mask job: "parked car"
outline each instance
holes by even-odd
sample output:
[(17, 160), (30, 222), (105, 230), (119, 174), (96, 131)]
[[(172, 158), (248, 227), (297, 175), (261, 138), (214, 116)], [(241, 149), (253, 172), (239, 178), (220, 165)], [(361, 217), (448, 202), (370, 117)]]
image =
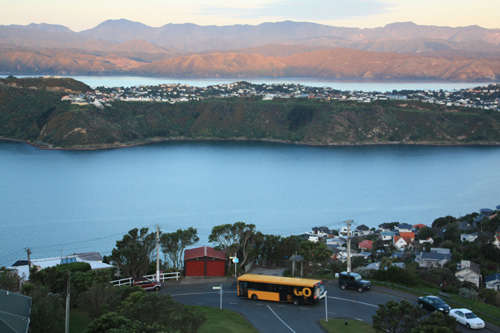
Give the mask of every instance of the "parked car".
[(358, 290), (360, 293), (371, 288), (371, 282), (366, 280), (363, 280), (360, 274), (348, 272), (341, 272), (339, 275), (339, 287), (343, 290), (349, 288)]
[(143, 278), (135, 280), (134, 279), (133, 286), (138, 286), (144, 289), (148, 290), (152, 290), (159, 291), (161, 288), (161, 283), (154, 281), (151, 280), (147, 278)]
[(453, 317), (456, 321), (465, 326), (469, 329), (481, 329), (485, 327), (485, 322), (474, 314), (472, 311), (464, 308), (460, 308), (462, 309), (454, 309), (450, 310), (449, 315)]
[(431, 311), (440, 311), (446, 314), (448, 314), (450, 310), (450, 306), (441, 299), (439, 297), (433, 296), (423, 296), (418, 298), (418, 303), (422, 309), (423, 308), (427, 309)]

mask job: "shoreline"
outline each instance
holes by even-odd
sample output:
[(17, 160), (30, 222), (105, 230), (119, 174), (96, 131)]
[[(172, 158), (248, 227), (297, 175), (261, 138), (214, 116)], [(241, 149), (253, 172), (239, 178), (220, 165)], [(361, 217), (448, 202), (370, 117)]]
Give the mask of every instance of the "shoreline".
[(187, 138), (183, 137), (161, 138), (156, 138), (146, 139), (142, 141), (111, 144), (93, 145), (74, 147), (61, 147), (53, 146), (49, 144), (34, 142), (27, 140), (0, 137), (0, 141), (7, 141), (27, 144), (40, 150), (61, 150), (74, 151), (105, 150), (126, 148), (171, 141), (180, 142), (184, 141), (203, 142), (215, 141), (226, 142), (231, 141), (236, 142), (240, 141), (245, 142), (252, 142), (275, 143), (303, 146), (320, 147), (334, 147), (377, 146), (399, 145), (414, 146), (500, 146), (500, 142), (492, 143), (451, 143), (423, 142), (373, 142), (355, 143), (343, 142), (327, 144), (322, 144), (303, 142), (296, 142), (274, 139), (251, 139), (242, 137), (229, 139), (217, 138)]

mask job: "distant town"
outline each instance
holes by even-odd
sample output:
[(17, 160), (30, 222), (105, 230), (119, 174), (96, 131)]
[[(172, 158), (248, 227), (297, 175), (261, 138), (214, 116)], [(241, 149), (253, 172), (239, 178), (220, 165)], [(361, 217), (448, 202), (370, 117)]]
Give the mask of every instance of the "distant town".
[(340, 91), (329, 87), (310, 87), (299, 84), (284, 83), (280, 84), (253, 84), (243, 81), (233, 83), (213, 85), (205, 87), (198, 87), (181, 84), (146, 85), (127, 87), (99, 87), (84, 94), (73, 94), (65, 96), (61, 100), (68, 100), (75, 104), (92, 104), (99, 108), (103, 108), (112, 101), (138, 102), (152, 102), (177, 103), (219, 98), (259, 98), (263, 100), (298, 98), (314, 99), (327, 102), (332, 101), (347, 101), (363, 103), (370, 103), (375, 101), (392, 100), (410, 100), (443, 105), (449, 107), (469, 107), (487, 110), (500, 111), (500, 85), (495, 83), (487, 86), (451, 91), (437, 90), (406, 90), (387, 92)]

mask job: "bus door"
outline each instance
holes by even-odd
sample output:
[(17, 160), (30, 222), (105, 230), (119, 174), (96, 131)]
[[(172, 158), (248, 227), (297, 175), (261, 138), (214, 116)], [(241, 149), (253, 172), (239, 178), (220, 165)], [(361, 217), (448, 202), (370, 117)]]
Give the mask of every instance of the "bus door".
[(238, 294), (239, 296), (243, 296), (248, 297), (248, 282), (242, 281), (240, 281), (238, 287)]

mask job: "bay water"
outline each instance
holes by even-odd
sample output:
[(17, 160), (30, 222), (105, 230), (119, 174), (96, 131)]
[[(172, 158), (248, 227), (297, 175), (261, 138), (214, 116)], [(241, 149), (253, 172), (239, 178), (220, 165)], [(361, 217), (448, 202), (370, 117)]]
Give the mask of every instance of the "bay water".
[(94, 251), (108, 256), (117, 241), (132, 228), (149, 227), (152, 231), (158, 224), (163, 232), (171, 232), (181, 228), (196, 227), (201, 238), (197, 246), (210, 245), (208, 238), (213, 226), (240, 221), (254, 224), (259, 232), (286, 236), (305, 232), (318, 225), (338, 229), (351, 218), (357, 224), (375, 227), (384, 222), (397, 222), (431, 224), (436, 218), (448, 215), (459, 216), (500, 205), (500, 146), (409, 146), (401, 145), (320, 147), (258, 142), (207, 141), (201, 142), (167, 142), (110, 150), (84, 151), (41, 150), (23, 143), (0, 141), (0, 266), (8, 266), (20, 259), (26, 259), (25, 248), (30, 248), (33, 258), (39, 258)]
[[(149, 76), (113, 76), (105, 75), (101, 76), (81, 75), (72, 75), (71, 77), (88, 85), (93, 89), (100, 86), (111, 87), (128, 87), (146, 85), (175, 84), (185, 84), (190, 86), (205, 87), (210, 85), (225, 84), (241, 81), (245, 81), (255, 84), (291, 84), (293, 83), (311, 87), (328, 87), (342, 91), (391, 92), (394, 90), (431, 90), (435, 91), (439, 90), (450, 91), (485, 86), (492, 83), (491, 81), (486, 82), (431, 80), (385, 80), (351, 79), (313, 78), (305, 77), (171, 77)], [(25, 77), (33, 77), (33, 75), (13, 75), (20, 78)], [(0, 76), (4, 78), (7, 76)]]

